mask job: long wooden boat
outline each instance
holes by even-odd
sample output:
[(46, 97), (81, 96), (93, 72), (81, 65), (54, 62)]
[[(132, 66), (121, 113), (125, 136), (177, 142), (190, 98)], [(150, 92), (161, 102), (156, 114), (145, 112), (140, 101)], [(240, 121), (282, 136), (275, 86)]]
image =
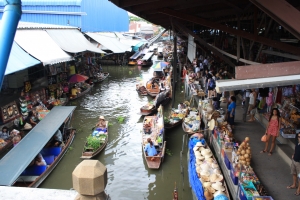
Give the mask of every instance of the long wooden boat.
[(151, 97), (156, 97), (160, 92), (159, 80), (154, 82), (152, 85), (153, 79), (152, 79), (150, 80), (146, 83), (146, 88), (148, 95), (153, 96)]
[(9, 139), (5, 141), (6, 144), (0, 147), (0, 155), (4, 154), (5, 151), (13, 146), (13, 144), (12, 139)]
[(135, 60), (130, 60), (128, 63), (129, 66), (133, 66), (137, 65), (137, 61)]
[[(156, 116), (146, 116), (144, 119), (143, 126), (144, 128), (146, 124), (150, 126), (146, 131), (143, 127), (142, 136), (142, 147), (144, 158), (146, 162), (149, 169), (159, 169), (164, 159), (166, 147), (166, 143), (164, 134), (163, 113), (163, 108), (161, 105), (158, 109), (158, 112)], [(147, 144), (147, 138), (151, 138), (153, 144), (157, 150), (158, 155), (152, 156), (148, 156), (145, 151), (145, 147)]]
[(85, 95), (86, 94), (92, 89), (93, 85), (88, 85), (88, 86), (85, 90), (78, 94), (77, 95), (76, 97), (71, 97), (70, 95), (69, 101), (71, 101), (79, 98)]
[[(72, 114), (76, 107), (74, 106), (56, 106), (51, 111), (44, 119), (40, 122), (26, 135), (26, 139), (23, 139), (0, 160), (0, 173), (1, 177), (0, 181), (0, 185), (28, 187), (37, 187), (42, 183), (58, 164), (68, 150), (75, 136), (76, 130), (71, 127), (70, 124)], [(56, 147), (48, 147), (49, 142), (51, 142), (53, 137), (59, 129), (61, 130), (63, 141), (63, 145)], [(47, 164), (47, 166), (30, 165), (35, 158), (40, 152)], [(29, 146), (31, 151), (26, 150)]]
[(137, 91), (139, 95), (146, 96), (148, 95), (148, 93), (145, 86), (138, 84), (136, 86), (136, 91)]
[[(169, 121), (164, 123), (165, 130), (166, 129), (170, 129), (176, 127), (182, 123), (187, 114), (186, 109), (183, 110), (185, 111), (179, 114), (177, 114), (172, 110), (174, 109), (172, 109), (170, 117), (168, 119)], [(175, 116), (176, 115), (178, 116)]]
[[(204, 162), (199, 160), (195, 154), (196, 151), (203, 152), (199, 150), (201, 149), (207, 151), (212, 152), (210, 148), (205, 141), (204, 146), (197, 148), (201, 148), (195, 151), (195, 150), (197, 143), (194, 141), (190, 141), (192, 140), (201, 141), (205, 140), (203, 139), (190, 138), (187, 158), (188, 166), (188, 172), (189, 180), (194, 182), (192, 183), (190, 182), (193, 199), (194, 200), (198, 200), (203, 199), (205, 189), (210, 192), (212, 197), (213, 196), (217, 194), (216, 193), (225, 195), (226, 196), (230, 199), (229, 191), (226, 183), (224, 174), (222, 173), (221, 168), (213, 154), (211, 154), (210, 158), (206, 158), (206, 155)], [(207, 176), (203, 175), (202, 177), (201, 172), (202, 171), (197, 171), (198, 169), (202, 169), (202, 164), (207, 165), (208, 165), (209, 168), (211, 173), (218, 173), (219, 175), (218, 180), (211, 182), (213, 174), (211, 174)], [(222, 183), (223, 188), (223, 192), (216, 190), (212, 187), (208, 185), (204, 185), (203, 183), (208, 184), (206, 183), (214, 183), (217, 182)], [(203, 195), (199, 198), (197, 196), (201, 190), (203, 191)], [(200, 156), (204, 159), (203, 155)]]
[(146, 61), (145, 61), (141, 63), (141, 66), (144, 67), (148, 67), (153, 65), (153, 62), (150, 60)]
[(149, 103), (147, 103), (147, 104), (143, 106), (140, 108), (140, 113), (138, 114), (145, 116), (151, 115), (152, 114), (156, 112), (157, 110), (157, 109), (153, 104)]
[(103, 72), (103, 74), (102, 72), (100, 76), (96, 75), (94, 76), (93, 83), (99, 83), (106, 79), (109, 75), (109, 73), (107, 72)]
[[(94, 130), (92, 134), (90, 136), (99, 141), (100, 146), (96, 149), (93, 148), (88, 146), (88, 141), (86, 141), (86, 142), (83, 149), (82, 156), (79, 158), (86, 159), (90, 159), (97, 155), (104, 149), (108, 142), (108, 121), (106, 121), (106, 132), (101, 133), (101, 131)], [(99, 133), (96, 133), (97, 132)]]

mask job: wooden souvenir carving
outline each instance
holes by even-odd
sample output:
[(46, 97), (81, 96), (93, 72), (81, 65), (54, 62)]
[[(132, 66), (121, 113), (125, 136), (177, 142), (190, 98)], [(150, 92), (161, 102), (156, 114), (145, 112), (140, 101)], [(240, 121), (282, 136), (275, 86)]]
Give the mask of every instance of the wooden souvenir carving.
[(1, 115), (3, 123), (7, 123), (7, 122), (11, 121), (20, 116), (20, 112), (18, 108), (17, 103), (15, 101), (11, 102), (11, 103), (1, 107)]

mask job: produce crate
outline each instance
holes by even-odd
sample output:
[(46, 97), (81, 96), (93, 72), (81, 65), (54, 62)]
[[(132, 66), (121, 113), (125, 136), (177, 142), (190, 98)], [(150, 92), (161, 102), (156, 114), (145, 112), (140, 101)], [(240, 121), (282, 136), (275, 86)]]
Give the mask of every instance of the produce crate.
[(234, 185), (238, 185), (238, 177), (236, 176), (236, 172), (235, 174), (233, 167), (230, 171), (230, 176), (234, 184)]
[(297, 136), (294, 134), (285, 134), (282, 132), (280, 132), (283, 138), (294, 138)]
[[(255, 196), (259, 195), (259, 194), (252, 182), (248, 181), (250, 182), (247, 182), (247, 186), (245, 186), (241, 184), (239, 184), (239, 194), (240, 200), (253, 200), (252, 197)], [(247, 193), (245, 189), (251, 189), (255, 192), (252, 195), (248, 193)]]
[(252, 200), (275, 200), (270, 196), (254, 196), (253, 195)]

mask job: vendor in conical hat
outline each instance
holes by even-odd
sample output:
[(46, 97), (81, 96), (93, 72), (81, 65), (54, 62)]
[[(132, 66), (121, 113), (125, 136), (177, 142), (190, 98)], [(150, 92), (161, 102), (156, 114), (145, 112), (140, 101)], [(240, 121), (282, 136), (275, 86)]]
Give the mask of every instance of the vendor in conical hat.
[(99, 119), (99, 121), (96, 125), (96, 127), (101, 128), (106, 128), (106, 122), (104, 116), (100, 116)]

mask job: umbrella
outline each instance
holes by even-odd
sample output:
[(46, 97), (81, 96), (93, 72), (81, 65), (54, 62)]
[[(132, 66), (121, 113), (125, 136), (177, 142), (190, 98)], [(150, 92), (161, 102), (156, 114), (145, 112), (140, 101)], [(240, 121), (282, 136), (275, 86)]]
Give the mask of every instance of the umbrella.
[(157, 64), (153, 65), (152, 69), (153, 67), (154, 69), (155, 70), (160, 70), (160, 71), (167, 66), (168, 66), (169, 63), (167, 62), (158, 62)]
[(88, 79), (89, 79), (89, 77), (79, 74), (75, 74), (73, 75), (69, 78), (69, 82), (72, 83), (82, 82)]

